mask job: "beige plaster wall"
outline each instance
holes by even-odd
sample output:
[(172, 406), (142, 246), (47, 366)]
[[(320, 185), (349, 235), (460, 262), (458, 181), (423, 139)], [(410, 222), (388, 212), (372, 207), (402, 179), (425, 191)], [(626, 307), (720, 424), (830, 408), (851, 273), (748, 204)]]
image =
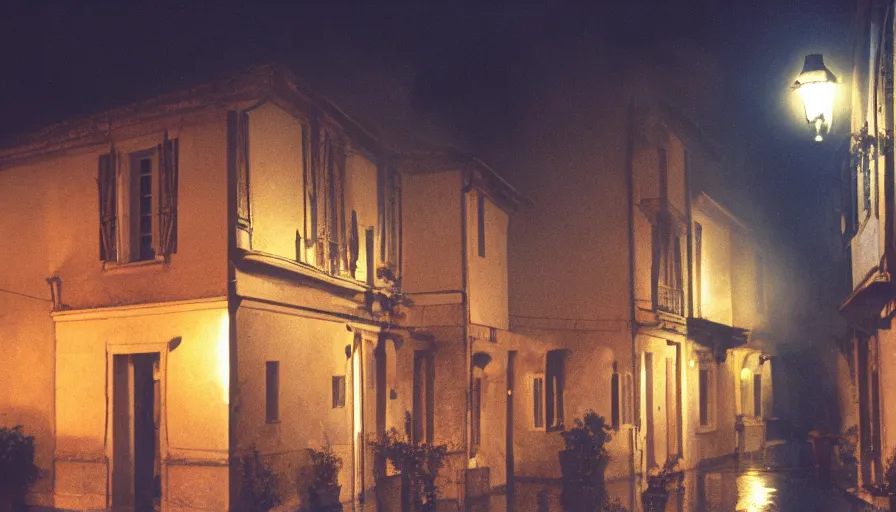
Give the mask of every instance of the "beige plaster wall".
[[(62, 278), (62, 299), (66, 305), (76, 309), (115, 305), (177, 300), (223, 295), (225, 288), (225, 181), (226, 157), (224, 112), (197, 119), (179, 119), (168, 124), (169, 136), (179, 138), (179, 194), (178, 249), (170, 263), (105, 270), (99, 259), (97, 177), (98, 157), (109, 150), (108, 145), (83, 148), (0, 169), (0, 234), (15, 234), (16, 243), (0, 244), (0, 283), (0, 288), (44, 299), (38, 300), (0, 292), (0, 338), (6, 343), (5, 356), (0, 363), (0, 385), (9, 391), (0, 395), (0, 423), (6, 425), (23, 424), (28, 431), (37, 435), (37, 463), (48, 471), (47, 478), (35, 487), (34, 503), (49, 504), (53, 479), (67, 486), (71, 476), (52, 474), (54, 408), (54, 329), (50, 314), (50, 293), (45, 280), (52, 275)], [(139, 129), (116, 140), (116, 149), (125, 153), (158, 145), (163, 139), (162, 131)], [(102, 481), (91, 478), (89, 485), (96, 486)]]
[(252, 249), (290, 259), (297, 260), (296, 242), (297, 230), (304, 240), (304, 206), (302, 126), (299, 120), (276, 105), (267, 103), (249, 112), (249, 143), (250, 193), (252, 224)]
[(730, 232), (725, 225), (696, 208), (692, 214), (693, 221), (702, 225), (702, 265), (701, 288), (701, 317), (725, 325), (732, 325), (733, 320), (732, 303), (732, 241)]
[(510, 218), (508, 214), (502, 210), (488, 197), (484, 197), (485, 243), (485, 257), (479, 256), (478, 245), (478, 219), (477, 204), (479, 191), (471, 191), (466, 195), (467, 217), (467, 270), (470, 323), (506, 330), (509, 326), (507, 273), (508, 267), (507, 238)]
[[(341, 500), (351, 499), (352, 489), (353, 403), (355, 399), (351, 358), (346, 357), (346, 346), (353, 347), (355, 334), (348, 331), (344, 322), (318, 317), (308, 317), (297, 311), (250, 301), (243, 303), (237, 313), (237, 350), (239, 391), (235, 410), (236, 418), (237, 451), (244, 454), (254, 446), (281, 476), (280, 491), (287, 505), (308, 505), (307, 488), (313, 480), (310, 470), (309, 448), (320, 449), (328, 443), (343, 460), (344, 466), (339, 478), (342, 489)], [(280, 415), (278, 422), (267, 423), (265, 413), (265, 361), (278, 361), (280, 385), (279, 399)], [(346, 394), (345, 407), (334, 408), (332, 401), (332, 376), (346, 376)]]
[[(167, 307), (133, 307), (63, 313), (56, 316), (56, 476), (56, 506), (62, 508), (100, 508), (106, 506), (107, 461), (112, 457), (112, 437), (109, 368), (112, 354), (160, 352), (163, 395), (161, 415), (163, 474), (163, 496), (171, 509), (219, 510), (227, 506), (229, 381), (228, 325), (226, 302), (219, 300)], [(182, 340), (172, 351), (168, 342), (178, 337)], [(215, 492), (196, 492), (204, 487), (214, 488)]]
[(461, 174), (458, 170), (434, 173), (402, 175), (402, 249), (403, 253), (402, 284), (405, 292), (428, 292), (446, 290), (459, 290), (463, 287), (461, 267), (463, 255), (462, 249), (461, 223), (463, 218), (461, 212)]

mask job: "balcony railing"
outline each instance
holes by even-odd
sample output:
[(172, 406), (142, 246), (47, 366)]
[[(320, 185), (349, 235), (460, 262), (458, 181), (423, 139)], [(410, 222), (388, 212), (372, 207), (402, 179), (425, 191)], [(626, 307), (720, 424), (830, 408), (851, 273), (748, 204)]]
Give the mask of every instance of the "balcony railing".
[(681, 316), (684, 316), (683, 297), (683, 289), (675, 288), (662, 284), (657, 284), (657, 291), (656, 310)]

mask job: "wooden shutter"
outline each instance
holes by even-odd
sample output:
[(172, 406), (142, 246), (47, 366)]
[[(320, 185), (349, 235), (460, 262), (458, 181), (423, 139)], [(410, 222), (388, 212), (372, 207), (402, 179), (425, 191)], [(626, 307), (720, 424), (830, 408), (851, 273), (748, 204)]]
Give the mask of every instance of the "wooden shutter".
[(356, 278), (357, 267), (359, 257), (360, 241), (357, 214), (356, 210), (352, 210), (351, 216), (349, 238), (349, 256), (348, 267), (352, 278)]
[(178, 173), (178, 139), (170, 140), (166, 131), (163, 143), (160, 148), (159, 163), (159, 252), (168, 260), (171, 254), (176, 252), (177, 233), (177, 195)]
[(99, 159), (98, 172), (99, 216), (100, 260), (105, 261), (117, 261), (117, 200), (116, 157), (114, 147), (110, 153), (101, 155)]

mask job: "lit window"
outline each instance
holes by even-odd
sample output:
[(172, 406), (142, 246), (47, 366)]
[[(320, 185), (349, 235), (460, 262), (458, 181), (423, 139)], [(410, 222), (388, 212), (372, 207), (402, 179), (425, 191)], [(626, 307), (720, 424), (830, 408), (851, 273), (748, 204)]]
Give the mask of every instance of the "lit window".
[(265, 400), (266, 422), (271, 423), (279, 421), (279, 361), (266, 361)]

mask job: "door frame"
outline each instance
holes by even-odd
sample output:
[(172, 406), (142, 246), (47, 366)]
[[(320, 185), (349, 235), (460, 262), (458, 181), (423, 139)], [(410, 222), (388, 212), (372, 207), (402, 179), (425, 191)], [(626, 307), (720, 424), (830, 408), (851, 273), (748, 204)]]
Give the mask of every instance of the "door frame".
[(160, 510), (165, 511), (167, 500), (167, 462), (164, 456), (167, 452), (167, 407), (166, 403), (167, 391), (167, 368), (168, 342), (156, 342), (152, 343), (122, 344), (107, 343), (106, 350), (106, 421), (104, 437), (105, 453), (107, 462), (106, 509), (112, 510), (112, 503), (114, 460), (113, 440), (114, 436), (114, 410), (113, 406), (115, 381), (114, 376), (114, 356), (159, 353), (159, 360), (160, 382), (159, 381), (160, 405), (159, 446), (161, 491)]

